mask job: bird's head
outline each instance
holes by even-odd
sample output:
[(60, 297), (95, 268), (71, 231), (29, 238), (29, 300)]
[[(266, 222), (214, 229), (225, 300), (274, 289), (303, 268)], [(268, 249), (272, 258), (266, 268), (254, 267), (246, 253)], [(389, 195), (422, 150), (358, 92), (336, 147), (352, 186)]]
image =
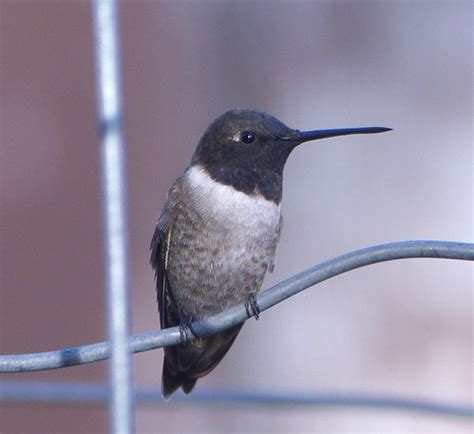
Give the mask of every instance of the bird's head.
[(235, 109), (225, 113), (216, 119), (207, 129), (200, 140), (192, 159), (191, 165), (198, 165), (206, 170), (214, 180), (230, 185), (239, 190), (251, 194), (262, 194), (268, 199), (281, 201), (281, 185), (284, 166), (292, 150), (301, 143), (331, 137), (352, 134), (363, 134), (378, 133), (391, 130), (389, 128), (375, 127), (323, 130), (301, 131), (290, 128), (276, 118), (260, 111), (245, 109)]

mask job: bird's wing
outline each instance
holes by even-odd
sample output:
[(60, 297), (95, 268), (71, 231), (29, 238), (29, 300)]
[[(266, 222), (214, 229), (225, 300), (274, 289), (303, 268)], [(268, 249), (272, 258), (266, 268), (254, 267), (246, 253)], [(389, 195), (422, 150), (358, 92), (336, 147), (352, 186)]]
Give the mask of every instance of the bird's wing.
[(163, 232), (157, 224), (151, 243), (150, 248), (151, 252), (150, 263), (155, 271), (158, 308), (160, 316), (160, 324), (161, 328), (165, 328), (166, 306), (166, 300), (165, 300), (167, 288), (166, 279), (166, 268), (164, 258), (167, 249), (166, 244), (166, 232)]
[(177, 317), (177, 311), (169, 286), (169, 282), (167, 277), (168, 259), (168, 255), (173, 226), (173, 222), (172, 207), (176, 194), (177, 185), (175, 184), (169, 191), (167, 200), (157, 224), (152, 238), (150, 248), (151, 252), (150, 261), (152, 267), (155, 271), (156, 281), (157, 300), (160, 317), (160, 325), (162, 329), (174, 326), (179, 322), (179, 317)]

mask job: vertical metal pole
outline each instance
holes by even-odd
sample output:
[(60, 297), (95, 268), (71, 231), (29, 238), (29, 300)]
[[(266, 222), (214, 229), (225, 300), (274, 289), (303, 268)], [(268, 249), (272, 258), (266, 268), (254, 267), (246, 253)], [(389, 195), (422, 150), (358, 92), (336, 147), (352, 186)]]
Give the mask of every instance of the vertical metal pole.
[(102, 204), (107, 297), (107, 320), (109, 339), (111, 343), (111, 358), (109, 370), (110, 398), (110, 431), (114, 433), (127, 434), (133, 432), (133, 404), (131, 370), (131, 357), (128, 347), (129, 323), (129, 305), (127, 255), (126, 181), (125, 174), (125, 145), (122, 124), (121, 83), (120, 77), (117, 26), (117, 5), (115, 0), (93, 0), (92, 5), (95, 45), (98, 120), (100, 135), (100, 155), (102, 190)]

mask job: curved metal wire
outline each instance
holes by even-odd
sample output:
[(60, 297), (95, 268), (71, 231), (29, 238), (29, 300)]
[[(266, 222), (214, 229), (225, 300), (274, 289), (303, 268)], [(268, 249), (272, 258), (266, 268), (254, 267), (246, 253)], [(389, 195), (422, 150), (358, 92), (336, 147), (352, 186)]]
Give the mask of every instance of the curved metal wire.
[[(466, 243), (442, 241), (401, 241), (374, 246), (351, 252), (326, 261), (303, 271), (260, 293), (257, 297), (257, 302), (262, 312), (305, 289), (330, 278), (354, 269), (372, 264), (399, 259), (416, 258), (438, 258), (474, 261), (474, 244)], [(47, 352), (0, 356), (0, 373), (33, 371), (62, 368), (107, 359), (110, 355), (110, 345), (107, 341), (93, 344)], [(208, 335), (245, 321), (248, 316), (244, 305), (238, 305), (221, 313), (193, 323), (192, 328), (200, 336)], [(141, 333), (133, 336), (130, 340), (131, 352), (141, 352), (179, 343), (181, 338), (178, 327), (163, 330)]]

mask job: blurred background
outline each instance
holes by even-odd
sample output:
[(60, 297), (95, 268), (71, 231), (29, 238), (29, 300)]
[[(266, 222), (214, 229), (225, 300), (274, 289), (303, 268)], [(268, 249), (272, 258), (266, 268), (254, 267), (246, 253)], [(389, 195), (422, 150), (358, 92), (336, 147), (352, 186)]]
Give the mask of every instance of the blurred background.
[[(440, 239), (473, 242), (473, 2), (464, 1), (124, 1), (120, 4), (123, 81), (127, 138), (133, 333), (155, 329), (159, 326), (148, 245), (169, 185), (184, 169), (204, 128), (221, 112), (238, 106), (266, 110), (293, 128), (304, 129), (380, 125), (394, 127), (393, 132), (375, 136), (356, 136), (315, 142), (297, 149), (286, 166), (283, 208), (285, 222), (274, 274), (267, 277), (265, 288), (324, 259), (372, 244), (407, 239)], [(0, 255), (0, 334), (2, 354), (47, 351), (106, 339), (102, 259), (93, 55), (90, 6), (86, 1), (0, 0)], [(473, 267), (469, 262), (417, 259), (380, 264), (357, 270), (318, 285), (264, 313), (259, 322), (249, 321), (223, 362), (213, 373), (198, 383), (198, 391), (213, 388), (288, 391), (359, 391), (396, 394), (473, 404)], [(136, 409), (136, 432), (309, 432), (472, 433), (472, 423), (416, 414), (320, 408), (165, 406)], [(106, 406), (0, 403), (1, 433), (87, 433), (107, 431)], [(101, 381), (106, 378), (106, 362), (55, 371), (2, 376), (0, 380), (50, 380)], [(135, 384), (160, 388), (162, 350), (134, 355)]]

